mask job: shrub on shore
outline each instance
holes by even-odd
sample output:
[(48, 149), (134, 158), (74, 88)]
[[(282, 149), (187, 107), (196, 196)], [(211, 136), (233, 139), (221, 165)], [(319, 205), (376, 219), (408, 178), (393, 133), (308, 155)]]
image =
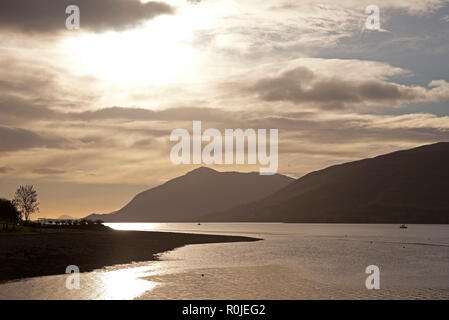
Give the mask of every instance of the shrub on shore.
[(9, 226), (12, 226), (13, 230), (17, 226), (20, 221), (20, 212), (19, 212), (11, 201), (4, 199), (0, 199), (0, 224), (2, 225), (2, 229), (7, 231)]

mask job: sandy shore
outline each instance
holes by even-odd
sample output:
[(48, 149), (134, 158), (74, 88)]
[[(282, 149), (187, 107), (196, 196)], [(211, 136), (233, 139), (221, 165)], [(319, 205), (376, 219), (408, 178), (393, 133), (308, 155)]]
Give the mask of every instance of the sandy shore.
[(244, 237), (159, 232), (119, 231), (107, 230), (86, 230), (50, 229), (37, 232), (0, 233), (0, 283), (5, 281), (36, 276), (63, 274), (68, 265), (77, 265), (81, 272), (85, 272), (111, 265), (135, 262), (157, 260), (156, 254), (189, 244), (195, 244), (229, 242), (255, 241), (259, 239)]

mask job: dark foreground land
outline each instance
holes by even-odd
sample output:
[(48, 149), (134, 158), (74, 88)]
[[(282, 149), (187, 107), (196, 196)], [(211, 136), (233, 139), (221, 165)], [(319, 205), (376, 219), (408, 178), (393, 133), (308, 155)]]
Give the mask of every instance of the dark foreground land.
[(143, 261), (157, 260), (156, 254), (189, 244), (197, 244), (227, 242), (258, 241), (259, 239), (245, 237), (157, 232), (123, 231), (116, 231), (106, 228), (102, 230), (42, 229), (27, 231), (0, 233), (0, 283), (5, 281), (29, 277), (59, 274), (63, 274), (68, 265), (77, 265), (81, 272), (85, 272), (111, 265)]

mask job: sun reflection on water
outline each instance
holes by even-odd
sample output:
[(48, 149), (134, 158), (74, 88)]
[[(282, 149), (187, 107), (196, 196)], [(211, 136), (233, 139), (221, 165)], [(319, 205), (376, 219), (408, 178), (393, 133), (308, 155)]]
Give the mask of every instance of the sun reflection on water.
[(160, 284), (143, 279), (154, 274), (154, 266), (143, 266), (141, 267), (135, 267), (113, 270), (102, 271), (97, 274), (98, 295), (95, 299), (101, 299), (124, 300), (134, 299), (147, 292), (152, 290)]

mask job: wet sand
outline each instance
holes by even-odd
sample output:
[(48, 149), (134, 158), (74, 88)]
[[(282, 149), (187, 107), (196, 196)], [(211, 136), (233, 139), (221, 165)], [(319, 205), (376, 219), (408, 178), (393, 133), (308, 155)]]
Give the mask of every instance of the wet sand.
[(38, 276), (64, 274), (68, 265), (75, 265), (79, 267), (81, 272), (86, 272), (112, 265), (143, 261), (157, 260), (157, 254), (190, 244), (196, 244), (230, 242), (255, 241), (260, 240), (255, 238), (231, 236), (193, 234), (160, 232), (132, 231), (93, 230), (50, 229), (32, 232), (0, 233), (0, 283), (5, 281)]

